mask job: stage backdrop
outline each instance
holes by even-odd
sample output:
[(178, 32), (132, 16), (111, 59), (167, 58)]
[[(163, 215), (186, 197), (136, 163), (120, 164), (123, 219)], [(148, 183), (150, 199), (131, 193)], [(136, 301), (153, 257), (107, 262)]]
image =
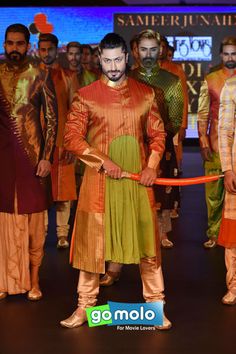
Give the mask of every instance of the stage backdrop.
[(189, 94), (189, 123), (191, 132), (188, 132), (188, 136), (196, 137), (196, 117), (198, 97), (201, 84), (205, 74), (220, 63), (219, 52), (219, 47), (220, 43), (225, 36), (236, 35), (236, 13), (223, 13), (219, 12), (213, 13), (202, 12), (196, 13), (172, 13), (162, 14), (152, 10), (152, 13), (118, 13), (114, 15), (114, 30), (122, 35), (129, 42), (132, 37), (137, 33), (148, 28), (152, 29), (166, 36), (170, 44), (176, 48), (174, 59), (176, 62), (181, 63), (186, 74)]
[[(169, 41), (176, 46), (175, 60), (182, 63), (188, 79), (188, 84), (190, 101), (189, 108), (189, 126), (187, 137), (197, 137), (196, 126), (196, 116), (197, 102), (200, 85), (205, 73), (209, 71), (209, 68), (219, 63), (219, 44), (223, 37), (230, 35), (236, 35), (236, 6), (221, 7), (217, 6), (201, 7), (183, 7), (163, 6), (141, 7), (33, 7), (1, 8), (0, 41), (4, 43), (4, 31), (9, 24), (19, 22), (28, 26), (31, 32), (31, 42), (32, 46), (31, 53), (34, 57), (37, 53), (37, 42), (39, 32), (52, 32), (58, 36), (60, 48), (63, 52), (68, 41), (76, 40), (80, 42), (95, 45), (102, 39), (105, 34), (114, 30), (121, 34), (128, 42), (133, 35), (146, 28), (152, 28), (167, 36)], [(2, 47), (1, 56), (5, 53)]]

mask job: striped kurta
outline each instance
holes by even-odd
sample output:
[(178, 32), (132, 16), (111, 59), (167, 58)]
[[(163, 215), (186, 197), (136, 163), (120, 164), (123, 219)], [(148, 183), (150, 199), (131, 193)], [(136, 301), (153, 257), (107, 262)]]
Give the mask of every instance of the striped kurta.
[[(220, 96), (226, 80), (236, 74), (236, 71), (224, 67), (207, 74), (201, 87), (198, 104), (198, 132), (201, 149), (208, 148), (212, 151), (212, 156), (211, 161), (205, 161), (204, 166), (206, 175), (217, 174), (222, 174), (221, 165), (219, 156), (218, 137), (219, 108), (220, 104)], [(208, 214), (208, 223), (207, 236), (217, 238), (219, 233), (222, 215), (222, 211), (224, 200), (224, 192), (223, 181), (221, 178), (220, 180), (205, 184), (205, 192)]]
[[(231, 170), (236, 174), (236, 141), (235, 137), (236, 131), (236, 77), (233, 77), (227, 80), (221, 94), (219, 117), (219, 150), (222, 167), (223, 172)], [(236, 225), (236, 195), (229, 193), (226, 190), (224, 205), (223, 218), (218, 243), (226, 247), (236, 247), (236, 235), (235, 231)]]

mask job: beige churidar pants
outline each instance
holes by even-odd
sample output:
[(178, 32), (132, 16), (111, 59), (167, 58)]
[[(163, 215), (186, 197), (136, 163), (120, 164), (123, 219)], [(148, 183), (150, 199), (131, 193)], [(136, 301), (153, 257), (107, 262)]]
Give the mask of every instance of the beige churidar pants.
[[(143, 288), (143, 296), (146, 302), (152, 302), (164, 299), (164, 284), (161, 266), (156, 264), (156, 257), (150, 258), (142, 258), (139, 265)], [(87, 307), (91, 307), (95, 306), (97, 301), (97, 297), (99, 293), (99, 274), (95, 273), (91, 273), (81, 270), (79, 278), (78, 286), (77, 290), (79, 295), (78, 300), (78, 306), (83, 308)]]

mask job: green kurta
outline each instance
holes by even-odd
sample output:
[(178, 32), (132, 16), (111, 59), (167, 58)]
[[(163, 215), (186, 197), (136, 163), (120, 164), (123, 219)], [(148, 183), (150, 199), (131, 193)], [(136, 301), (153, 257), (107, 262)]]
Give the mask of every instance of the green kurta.
[[(154, 229), (152, 211), (149, 200), (146, 187), (134, 181), (126, 179), (116, 180), (108, 177), (106, 178), (105, 218), (105, 260), (126, 264), (133, 263), (140, 263), (140, 258), (147, 257), (151, 257), (155, 256), (155, 252)], [(131, 136), (120, 136), (113, 140), (109, 147), (109, 157), (125, 171), (133, 173), (140, 173), (142, 169), (140, 155), (140, 148), (136, 139)]]
[[(129, 75), (137, 80), (145, 83), (149, 85), (153, 88), (156, 93), (157, 102), (161, 110), (162, 119), (164, 120), (165, 124), (165, 129), (170, 132), (174, 135), (178, 132), (180, 128), (182, 123), (183, 111), (184, 103), (183, 92), (180, 79), (175, 75), (165, 70), (160, 68), (157, 64), (152, 70), (151, 75), (147, 74), (147, 72), (144, 67), (139, 67), (129, 73)], [(166, 107), (166, 112), (162, 112), (163, 101), (163, 97), (160, 91), (162, 90), (164, 93), (164, 100)]]
[[(163, 69), (162, 70), (157, 64), (152, 70), (150, 74), (143, 67), (139, 67), (130, 72), (130, 76), (151, 86), (154, 90), (156, 99), (167, 133), (167, 135), (164, 154), (160, 164), (161, 177), (170, 178), (178, 178), (178, 169), (175, 151), (173, 143), (173, 137), (179, 130), (182, 124), (184, 101), (182, 87), (180, 79), (175, 75)], [(155, 197), (157, 208), (161, 210), (166, 209), (172, 209), (180, 205), (180, 196), (178, 187), (166, 188), (168, 187), (154, 185), (153, 190), (154, 188)]]
[[(208, 224), (207, 235), (210, 239), (211, 237), (217, 238), (219, 233), (221, 221), (223, 207), (224, 199), (224, 181), (222, 177), (218, 180), (210, 183), (205, 184), (205, 191), (207, 207), (208, 217)], [(204, 166), (206, 175), (220, 175), (223, 173), (221, 167), (220, 157), (218, 153), (213, 152), (211, 161), (205, 161)]]
[(79, 88), (85, 87), (86, 86), (90, 84), (98, 79), (96, 75), (92, 72), (83, 69), (80, 73), (77, 74), (77, 78), (79, 83)]

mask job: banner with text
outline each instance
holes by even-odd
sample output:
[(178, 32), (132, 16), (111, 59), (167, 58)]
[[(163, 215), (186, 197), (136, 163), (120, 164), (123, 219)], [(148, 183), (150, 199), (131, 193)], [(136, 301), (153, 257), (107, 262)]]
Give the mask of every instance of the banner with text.
[(163, 14), (152, 12), (154, 13), (118, 13), (114, 14), (114, 31), (118, 33), (124, 37), (128, 43), (134, 35), (147, 28), (157, 31), (162, 35), (166, 36), (170, 44), (176, 48), (174, 60), (182, 65), (187, 77), (187, 82), (189, 94), (189, 121), (190, 129), (196, 127), (196, 116), (199, 92), (202, 81), (206, 73), (219, 67), (220, 63), (219, 49), (221, 41), (227, 36), (236, 36), (236, 13), (176, 13), (167, 13)]

